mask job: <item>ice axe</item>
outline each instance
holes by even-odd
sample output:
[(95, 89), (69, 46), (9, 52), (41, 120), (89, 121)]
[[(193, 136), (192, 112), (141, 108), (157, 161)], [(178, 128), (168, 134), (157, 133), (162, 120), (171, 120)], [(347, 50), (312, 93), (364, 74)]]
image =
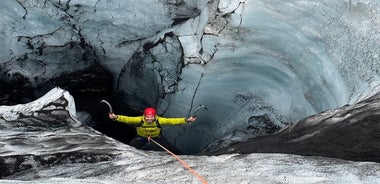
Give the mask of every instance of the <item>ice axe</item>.
[(192, 117), (197, 117), (197, 113), (200, 109), (205, 108), (203, 109), (208, 110), (208, 108), (204, 105), (199, 105), (194, 111), (192, 114)]
[(109, 108), (109, 113), (113, 113), (113, 110), (111, 104), (105, 100), (101, 100), (100, 103), (105, 103)]

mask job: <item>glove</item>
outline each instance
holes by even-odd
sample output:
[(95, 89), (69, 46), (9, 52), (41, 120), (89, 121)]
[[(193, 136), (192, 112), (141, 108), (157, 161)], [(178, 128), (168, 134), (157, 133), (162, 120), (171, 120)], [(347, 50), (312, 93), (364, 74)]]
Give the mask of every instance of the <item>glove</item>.
[(109, 118), (113, 120), (116, 120), (118, 116), (113, 113), (109, 113)]
[(196, 116), (192, 116), (188, 118), (187, 117), (186, 121), (191, 123), (195, 121), (196, 121)]

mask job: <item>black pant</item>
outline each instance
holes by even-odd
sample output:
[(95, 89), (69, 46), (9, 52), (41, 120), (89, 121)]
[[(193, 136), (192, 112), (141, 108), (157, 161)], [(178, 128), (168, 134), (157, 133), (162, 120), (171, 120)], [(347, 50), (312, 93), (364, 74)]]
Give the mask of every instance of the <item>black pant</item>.
[[(146, 137), (136, 136), (130, 143), (129, 145), (134, 147), (138, 149), (148, 150), (152, 150), (163, 151), (163, 149), (154, 143), (152, 142), (148, 142), (148, 138)], [(152, 139), (167, 149), (174, 153), (179, 154), (180, 154), (180, 151), (172, 144), (165, 138), (162, 136), (157, 136), (159, 137), (150, 138)]]

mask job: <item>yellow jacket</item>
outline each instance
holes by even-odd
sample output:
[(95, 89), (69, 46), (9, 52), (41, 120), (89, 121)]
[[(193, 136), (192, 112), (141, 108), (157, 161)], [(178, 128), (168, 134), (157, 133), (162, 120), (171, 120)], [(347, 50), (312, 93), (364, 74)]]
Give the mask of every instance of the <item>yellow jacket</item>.
[[(136, 130), (138, 135), (144, 137), (157, 137), (160, 135), (161, 131), (161, 127), (158, 127), (158, 125), (172, 125), (185, 124), (186, 122), (186, 118), (167, 118), (156, 116), (156, 118), (155, 122), (149, 123), (145, 122), (144, 116), (130, 117), (128, 116), (118, 115), (116, 119), (115, 118), (116, 121), (125, 123), (130, 125), (134, 125), (137, 126)], [(158, 119), (158, 124), (157, 122)]]

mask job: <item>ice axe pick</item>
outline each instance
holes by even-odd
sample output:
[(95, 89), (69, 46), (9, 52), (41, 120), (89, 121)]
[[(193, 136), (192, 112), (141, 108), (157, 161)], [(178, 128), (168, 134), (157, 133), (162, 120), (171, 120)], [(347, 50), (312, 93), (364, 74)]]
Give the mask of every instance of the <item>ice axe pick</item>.
[(105, 100), (101, 100), (100, 104), (101, 103), (105, 103), (109, 108), (109, 113), (113, 113), (113, 110), (111, 104)]
[(196, 117), (197, 116), (197, 112), (201, 109), (204, 108), (205, 110), (209, 110), (208, 109), (205, 105), (199, 105), (194, 111), (192, 114), (192, 117)]

